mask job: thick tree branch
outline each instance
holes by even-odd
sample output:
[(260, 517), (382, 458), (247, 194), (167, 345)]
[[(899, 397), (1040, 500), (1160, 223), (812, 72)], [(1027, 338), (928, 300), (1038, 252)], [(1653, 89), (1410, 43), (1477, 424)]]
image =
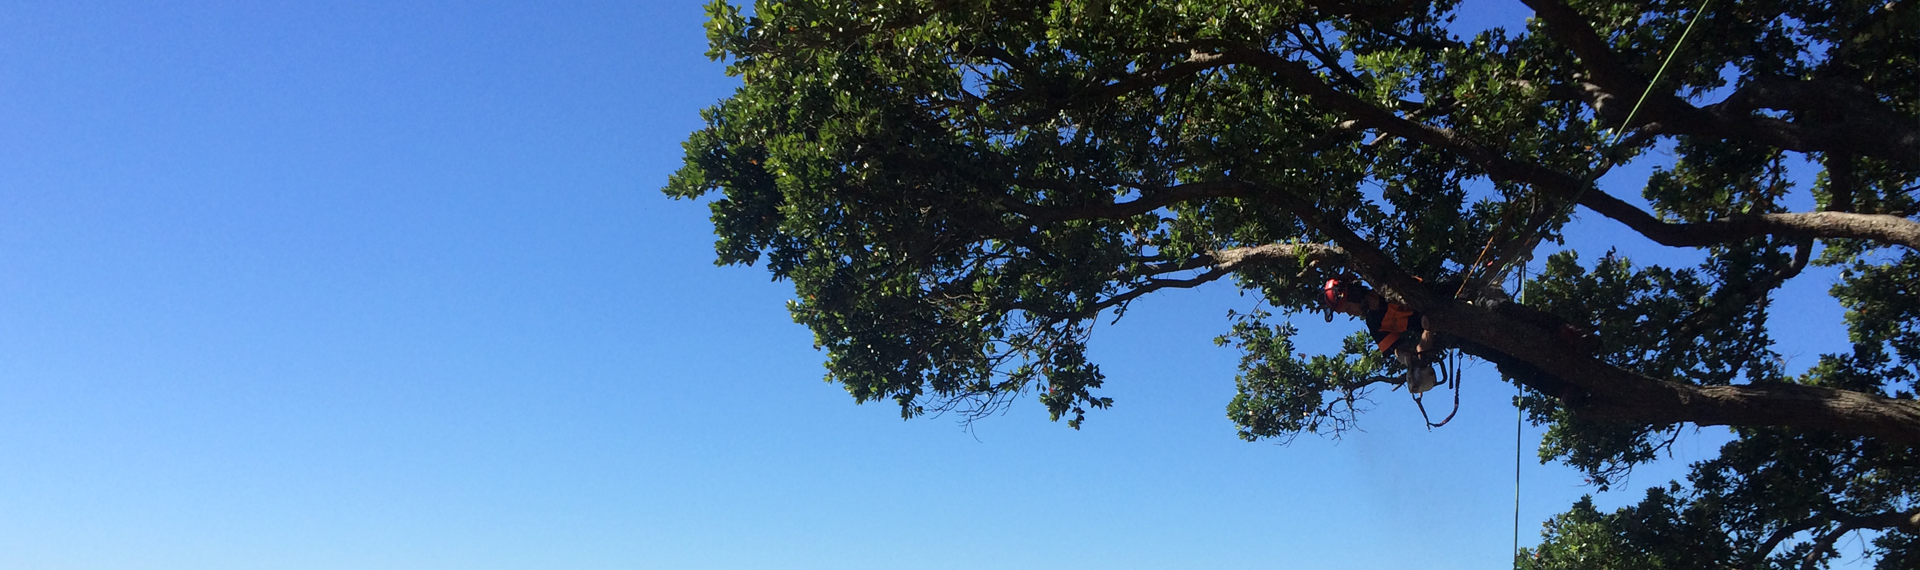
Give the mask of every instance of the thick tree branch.
[(1150, 266), (1148, 273), (1153, 275), (1208, 267), (1236, 271), (1254, 266), (1290, 260), (1304, 259), (1309, 265), (1341, 265), (1345, 263), (1345, 252), (1338, 247), (1311, 243), (1283, 243), (1229, 248), (1210, 252), (1177, 262)]
[[(1306, 65), (1259, 50), (1230, 51), (1220, 57), (1247, 63), (1280, 76), (1291, 87), (1368, 128), (1459, 154), (1497, 179), (1531, 185), (1567, 199), (1579, 199), (1579, 204), (1620, 222), (1665, 246), (1700, 247), (1764, 235), (1806, 238), (1856, 238), (1920, 249), (1920, 223), (1894, 216), (1830, 212), (1756, 215), (1706, 222), (1683, 224), (1668, 223), (1592, 187), (1589, 183), (1564, 172), (1509, 158), (1452, 131), (1408, 120), (1349, 94), (1339, 91), (1316, 77)], [(1527, 227), (1542, 226), (1555, 211), (1549, 207), (1536, 210)], [(1524, 251), (1504, 251), (1495, 259), (1503, 262)]]
[(1260, 189), (1255, 195), (1292, 212), (1311, 228), (1327, 235), (1347, 253), (1349, 264), (1382, 291), (1394, 294), (1403, 303), (1426, 314), (1432, 330), (1464, 340), (1488, 351), (1481, 356), (1526, 365), (1546, 378), (1518, 377), (1519, 381), (1545, 393), (1559, 395), (1575, 411), (1589, 415), (1658, 425), (1686, 422), (1698, 425), (1782, 426), (1875, 437), (1906, 444), (1920, 444), (1920, 401), (1820, 387), (1785, 384), (1722, 386), (1705, 386), (1657, 379), (1606, 364), (1534, 322), (1505, 315), (1489, 306), (1471, 304), (1435, 294), (1390, 260), (1383, 251), (1311, 205), (1280, 189)]
[(1217, 251), (1212, 254), (1213, 264), (1221, 268), (1236, 271), (1247, 267), (1289, 260), (1305, 259), (1309, 264), (1330, 265), (1344, 264), (1345, 252), (1339, 247), (1309, 243), (1307, 244), (1270, 244), (1255, 246), (1234, 248)]
[[(1687, 118), (1674, 126), (1679, 129), (1702, 128), (1701, 134), (1714, 134), (1717, 130), (1723, 138), (1745, 138), (1792, 150), (1807, 151), (1848, 152), (1911, 164), (1920, 163), (1920, 123), (1889, 108), (1864, 87), (1839, 79), (1804, 81), (1780, 79), (1760, 79), (1743, 85), (1721, 103), (1695, 108), (1674, 98), (1675, 116)], [(1755, 108), (1787, 111), (1793, 115), (1792, 121), (1754, 115)]]
[(1342, 263), (1346, 254), (1339, 248), (1320, 244), (1269, 244), (1225, 249), (1194, 257), (1179, 263), (1151, 268), (1151, 275), (1206, 267), (1210, 269), (1192, 278), (1182, 279), (1147, 278), (1139, 287), (1117, 294), (1097, 304), (1094, 311), (1124, 304), (1153, 291), (1169, 288), (1189, 288), (1213, 281), (1239, 270), (1282, 261), (1304, 259), (1310, 264), (1336, 265)]
[(1617, 221), (1660, 244), (1678, 247), (1700, 247), (1766, 235), (1796, 238), (1853, 238), (1900, 245), (1920, 250), (1920, 223), (1893, 215), (1838, 212), (1784, 213), (1736, 216), (1707, 222), (1677, 223), (1665, 222), (1638, 208), (1597, 189), (1589, 189), (1580, 196), (1581, 205)]
[(1650, 424), (1692, 423), (1697, 425), (1780, 426), (1876, 437), (1905, 444), (1920, 444), (1920, 402), (1829, 388), (1787, 384), (1704, 386), (1656, 379), (1605, 364), (1560, 340), (1554, 332), (1480, 308), (1460, 303), (1447, 303), (1439, 306), (1414, 308), (1425, 312), (1434, 330), (1470, 341), (1496, 354), (1475, 354), (1519, 362), (1549, 378), (1543, 383), (1524, 374), (1511, 376), (1537, 390), (1560, 397), (1578, 414)]
[[(1598, 112), (1608, 97), (1634, 100), (1646, 93), (1639, 118), (1647, 123), (1659, 123), (1663, 133), (1752, 141), (1784, 149), (1806, 152), (1840, 151), (1912, 164), (1920, 162), (1920, 123), (1897, 113), (1860, 88), (1831, 81), (1760, 80), (1746, 83), (1724, 102), (1700, 109), (1671, 93), (1647, 90), (1648, 83), (1616, 59), (1607, 44), (1577, 11), (1558, 0), (1523, 0), (1544, 24), (1549, 35), (1577, 55), (1590, 76), (1595, 108)], [(1792, 121), (1752, 114), (1758, 108), (1787, 111), (1795, 115)]]

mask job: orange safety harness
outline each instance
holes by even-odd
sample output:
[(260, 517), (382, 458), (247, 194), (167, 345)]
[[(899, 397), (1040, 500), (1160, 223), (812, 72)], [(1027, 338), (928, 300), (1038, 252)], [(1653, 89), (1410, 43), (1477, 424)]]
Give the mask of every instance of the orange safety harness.
[(1403, 334), (1409, 332), (1409, 323), (1416, 314), (1410, 309), (1397, 303), (1387, 302), (1384, 310), (1384, 314), (1376, 333), (1385, 333), (1378, 340), (1377, 348), (1383, 353), (1389, 353), (1394, 346), (1400, 342)]
[[(1378, 324), (1369, 323), (1370, 331), (1376, 339), (1378, 349), (1383, 353), (1390, 353), (1393, 347), (1399, 343), (1407, 333), (1412, 332), (1416, 329), (1418, 314), (1411, 309), (1401, 304), (1383, 300), (1384, 305)], [(1366, 290), (1338, 279), (1331, 279), (1326, 284), (1323, 291), (1330, 311), (1347, 301), (1354, 289)]]

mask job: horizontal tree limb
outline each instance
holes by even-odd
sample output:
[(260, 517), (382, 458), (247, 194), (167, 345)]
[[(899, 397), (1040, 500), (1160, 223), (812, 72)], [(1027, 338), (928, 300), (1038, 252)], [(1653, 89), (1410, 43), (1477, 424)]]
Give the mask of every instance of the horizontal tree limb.
[[(1552, 332), (1487, 309), (1453, 300), (1433, 306), (1413, 306), (1427, 315), (1433, 330), (1465, 339), (1518, 360), (1585, 393), (1567, 403), (1576, 413), (1653, 424), (1685, 422), (1698, 425), (1771, 426), (1824, 430), (1845, 434), (1874, 437), (1911, 445), (1920, 445), (1920, 402), (1840, 389), (1790, 384), (1705, 386), (1653, 378), (1601, 362), (1560, 341)], [(1554, 394), (1555, 386), (1534, 386), (1545, 393)]]
[(1920, 222), (1886, 214), (1861, 214), (1835, 211), (1741, 215), (1706, 222), (1676, 223), (1663, 221), (1640, 209), (1597, 189), (1589, 189), (1580, 196), (1580, 205), (1617, 221), (1660, 244), (1677, 247), (1702, 247), (1766, 235), (1796, 238), (1848, 238), (1901, 245), (1920, 251)]

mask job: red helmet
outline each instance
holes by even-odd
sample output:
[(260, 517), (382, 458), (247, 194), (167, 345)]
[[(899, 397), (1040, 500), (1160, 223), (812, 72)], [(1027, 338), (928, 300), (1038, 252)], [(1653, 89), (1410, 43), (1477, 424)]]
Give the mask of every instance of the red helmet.
[(1336, 278), (1327, 280), (1323, 289), (1323, 298), (1329, 307), (1338, 306), (1339, 298), (1343, 296), (1346, 285), (1341, 280)]

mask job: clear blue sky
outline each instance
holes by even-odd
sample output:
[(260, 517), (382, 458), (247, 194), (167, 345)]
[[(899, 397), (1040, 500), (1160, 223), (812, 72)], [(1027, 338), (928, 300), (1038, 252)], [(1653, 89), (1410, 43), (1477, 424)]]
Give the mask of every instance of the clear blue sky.
[[(1338, 442), (1305, 436), (1290, 446), (1240, 443), (1224, 415), (1236, 354), (1210, 342), (1250, 300), (1224, 287), (1154, 297), (1095, 336), (1116, 405), (1073, 432), (1028, 400), (966, 433), (948, 418), (901, 422), (891, 405), (854, 406), (841, 389), (821, 382), (820, 355), (782, 309), (791, 289), (756, 268), (714, 268), (705, 207), (658, 194), (699, 114), (735, 84), (706, 58), (698, 3), (420, 2), (36, 2), (0, 2), (0, 569), (641, 568), (1505, 568), (1513, 509), (1514, 412), (1487, 364), (1470, 371), (1460, 419), (1429, 433), (1402, 393), (1386, 393), (1360, 432)], [(1587, 490), (1570, 470), (1535, 463), (1528, 429), (1521, 540)], [(1800, 367), (1834, 344), (1829, 301), (1806, 305), (1829, 333), (1787, 348)], [(1462, 25), (1519, 22), (1523, 6), (1490, 0)], [(1656, 466), (1601, 501), (1617, 505), (1675, 473)], [(1603, 220), (1583, 220), (1577, 241), (1628, 244)], [(1682, 457), (1714, 449), (1709, 434), (1681, 441)], [(1354, 324), (1308, 327), (1323, 347)], [(1826, 287), (1817, 274), (1795, 284), (1811, 296)]]

